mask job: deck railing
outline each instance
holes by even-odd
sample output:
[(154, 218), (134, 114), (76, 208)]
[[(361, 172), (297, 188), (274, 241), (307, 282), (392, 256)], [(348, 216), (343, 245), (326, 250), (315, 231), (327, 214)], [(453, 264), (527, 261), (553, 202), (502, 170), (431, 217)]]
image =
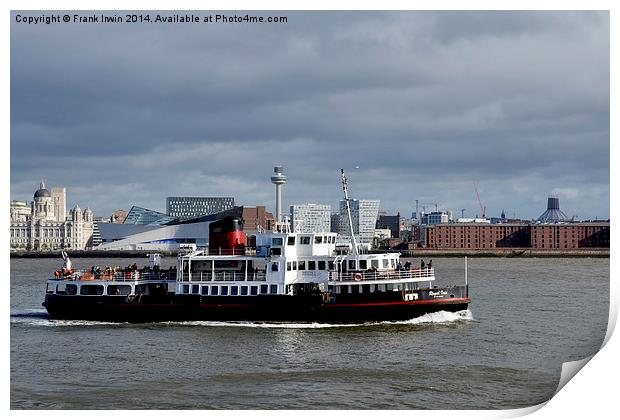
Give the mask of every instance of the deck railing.
[(425, 268), (423, 269), (400, 270), (378, 271), (351, 272), (341, 273), (334, 271), (329, 271), (329, 277), (330, 281), (335, 281), (348, 282), (355, 281), (360, 282), (365, 281), (418, 279), (423, 278), (434, 277), (434, 268)]
[(191, 273), (191, 278), (188, 273), (183, 273), (178, 280), (186, 282), (189, 281), (195, 282), (216, 281), (266, 281), (266, 272), (248, 272), (247, 274), (243, 272), (219, 271), (212, 272), (210, 271), (198, 271)]
[(137, 281), (156, 280), (168, 281), (176, 279), (176, 270), (161, 270), (156, 272), (150, 271), (102, 271), (99, 273), (94, 273), (90, 270), (74, 270), (69, 274), (64, 275), (60, 273), (55, 274), (54, 280), (92, 281), (113, 281), (120, 282), (124, 281), (131, 282)]

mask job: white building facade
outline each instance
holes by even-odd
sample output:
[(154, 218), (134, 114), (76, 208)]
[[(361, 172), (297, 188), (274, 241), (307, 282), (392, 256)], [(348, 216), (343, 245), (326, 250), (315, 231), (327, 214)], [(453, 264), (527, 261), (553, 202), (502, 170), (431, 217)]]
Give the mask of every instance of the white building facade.
[[(380, 200), (367, 200), (349, 199), (353, 229), (358, 244), (368, 245), (373, 243), (378, 213), (380, 204)], [(332, 230), (335, 230), (339, 234), (338, 243), (349, 242), (351, 237), (345, 200), (340, 200), (340, 212), (337, 218), (337, 227), (332, 226)]]
[(35, 193), (29, 208), (22, 202), (15, 201), (11, 202), (10, 239), (10, 247), (14, 250), (45, 250), (68, 249), (85, 249), (89, 246), (93, 233), (93, 212), (87, 207), (83, 212), (77, 204), (66, 217), (66, 188), (53, 188), (51, 192), (46, 189), (43, 179), (38, 189)]
[(308, 203), (309, 204), (293, 205), (290, 206), (291, 223), (291, 227), (294, 232), (305, 233), (313, 233), (330, 232), (331, 216), (331, 205)]

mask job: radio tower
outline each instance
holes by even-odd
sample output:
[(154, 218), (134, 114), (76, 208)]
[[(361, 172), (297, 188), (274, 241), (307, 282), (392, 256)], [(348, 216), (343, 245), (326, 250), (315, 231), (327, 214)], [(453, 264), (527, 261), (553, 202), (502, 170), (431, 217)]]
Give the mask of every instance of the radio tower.
[(282, 223), (282, 187), (286, 182), (287, 178), (283, 173), (283, 166), (274, 166), (274, 174), (271, 178), (271, 183), (275, 184), (276, 212), (275, 219), (276, 217), (276, 226)]

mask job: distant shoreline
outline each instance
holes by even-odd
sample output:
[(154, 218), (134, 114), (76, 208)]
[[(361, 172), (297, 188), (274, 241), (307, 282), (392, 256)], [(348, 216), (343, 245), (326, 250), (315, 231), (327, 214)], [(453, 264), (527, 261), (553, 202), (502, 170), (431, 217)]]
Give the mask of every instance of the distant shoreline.
[[(521, 248), (495, 249), (491, 250), (435, 249), (420, 248), (412, 250), (393, 250), (383, 249), (376, 252), (399, 252), (403, 258), (430, 257), (492, 257), (515, 258), (610, 258), (610, 248), (575, 249), (569, 250), (552, 250)], [(68, 252), (71, 257), (78, 258), (147, 258), (147, 254), (157, 253), (164, 257), (176, 257), (178, 253), (170, 251), (95, 251), (75, 250)], [(61, 258), (61, 251), (18, 251), (9, 253), (11, 258)]]

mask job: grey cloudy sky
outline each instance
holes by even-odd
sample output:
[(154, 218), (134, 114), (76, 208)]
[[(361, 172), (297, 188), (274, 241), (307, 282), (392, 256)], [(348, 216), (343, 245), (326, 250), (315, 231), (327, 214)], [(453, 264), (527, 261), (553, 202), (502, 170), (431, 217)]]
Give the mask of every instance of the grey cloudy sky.
[(335, 210), (341, 195), (339, 168), (348, 169), (352, 197), (381, 200), (382, 210), (410, 215), (416, 199), (471, 216), (480, 212), (472, 184), (475, 180), (490, 215), (498, 215), (504, 208), (509, 216), (535, 218), (544, 211), (548, 194), (559, 194), (564, 212), (582, 218), (609, 218), (609, 16), (606, 12), (286, 12), (287, 24), (70, 24), (30, 25), (14, 22), (18, 12), (12, 12), (11, 37), (11, 199), (30, 200), (42, 176), (49, 186), (66, 186), (69, 205), (89, 206), (100, 216), (134, 204), (164, 211), (167, 195), (234, 196), (238, 204), (273, 206), (273, 188), (269, 180), (274, 164), (283, 164), (289, 179), (284, 191), (285, 205), (308, 202), (330, 203)]

